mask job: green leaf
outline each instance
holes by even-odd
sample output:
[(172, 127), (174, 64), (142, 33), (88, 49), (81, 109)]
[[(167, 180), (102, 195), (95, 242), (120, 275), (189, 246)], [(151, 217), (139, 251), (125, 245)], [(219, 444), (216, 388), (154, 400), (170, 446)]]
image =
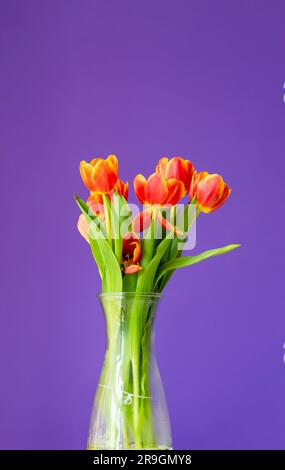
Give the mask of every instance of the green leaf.
[(97, 237), (95, 238), (89, 236), (92, 253), (99, 269), (100, 274), (104, 281), (103, 284), (103, 290), (110, 292), (122, 292), (122, 275), (120, 267), (115, 255), (112, 250), (111, 246), (105, 238), (105, 236), (100, 229), (100, 227), (96, 224), (98, 217), (89, 216), (89, 207), (79, 198), (75, 195), (76, 202), (84, 215), (85, 215), (89, 224), (92, 223), (91, 229)]
[[(182, 251), (178, 249), (178, 242), (177, 238), (174, 238), (171, 243), (170, 247), (168, 251), (168, 258), (167, 262), (168, 262), (182, 255)], [(171, 277), (174, 272), (174, 270), (170, 271), (168, 271), (165, 275), (161, 277), (159, 281), (158, 288), (159, 292), (161, 292)]]
[[(142, 252), (142, 256), (140, 264), (144, 268), (148, 265), (153, 258), (155, 243), (154, 236), (155, 238), (155, 218), (152, 218), (151, 223), (144, 233), (144, 237), (141, 241)], [(139, 277), (141, 277), (143, 273), (141, 273)]]
[(166, 238), (159, 244), (155, 255), (148, 264), (143, 271), (140, 272), (138, 277), (137, 290), (138, 293), (147, 292), (152, 292), (154, 289), (155, 278), (158, 267), (164, 254), (169, 247), (172, 240), (173, 234), (171, 231)]
[[(196, 205), (196, 194), (194, 196), (189, 204), (184, 206), (184, 210), (176, 211), (175, 216), (175, 225), (182, 230), (185, 234), (185, 238), (183, 241), (179, 236), (179, 240), (180, 246), (186, 240), (189, 231), (197, 215), (196, 211), (196, 207), (189, 212), (189, 207), (192, 205)], [(182, 250), (180, 247), (178, 250), (178, 239), (176, 236), (172, 241), (169, 249), (162, 259), (162, 263), (171, 261), (173, 259), (178, 258), (182, 256)], [(175, 270), (170, 270), (161, 277), (157, 285), (158, 291), (161, 292), (171, 277)]]
[[(190, 203), (184, 206), (184, 210), (177, 214), (177, 220), (176, 225), (186, 234), (188, 233), (198, 214), (196, 206), (196, 196), (195, 194)], [(196, 207), (191, 207), (194, 206)]]
[(172, 271), (178, 268), (186, 267), (192, 265), (209, 258), (215, 256), (227, 253), (239, 247), (239, 244), (232, 244), (219, 248), (205, 251), (198, 255), (194, 256), (183, 256), (172, 260), (162, 265), (158, 272), (158, 277), (157, 275), (156, 284), (160, 279), (160, 278), (170, 271)]
[(104, 211), (106, 228), (107, 236), (109, 243), (112, 247), (111, 227), (111, 204), (110, 200), (106, 194), (101, 195), (103, 196)]

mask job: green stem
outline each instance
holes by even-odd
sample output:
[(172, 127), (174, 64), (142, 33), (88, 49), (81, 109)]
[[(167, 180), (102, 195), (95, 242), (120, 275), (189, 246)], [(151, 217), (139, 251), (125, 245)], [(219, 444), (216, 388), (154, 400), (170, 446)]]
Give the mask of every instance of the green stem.
[(152, 322), (156, 304), (149, 304), (149, 300), (137, 300), (135, 296), (132, 305), (128, 305), (128, 311), (124, 313), (124, 307), (108, 306), (106, 313), (108, 340), (107, 350), (98, 390), (97, 402), (106, 427), (107, 445), (109, 449), (115, 449), (120, 447), (122, 438), (124, 448), (148, 449), (155, 448), (155, 433), (152, 411), (152, 405), (150, 383)]
[(111, 218), (110, 201), (107, 195), (105, 194), (103, 194), (103, 198), (104, 210), (105, 220), (107, 236), (109, 242), (112, 247), (111, 227)]
[(146, 231), (145, 232), (144, 237), (142, 241), (142, 253), (143, 255), (141, 261), (141, 265), (143, 268), (147, 266), (151, 259), (152, 259), (154, 250), (154, 245), (155, 239), (154, 241), (155, 227), (155, 218), (153, 213), (152, 215), (152, 220), (150, 225)]

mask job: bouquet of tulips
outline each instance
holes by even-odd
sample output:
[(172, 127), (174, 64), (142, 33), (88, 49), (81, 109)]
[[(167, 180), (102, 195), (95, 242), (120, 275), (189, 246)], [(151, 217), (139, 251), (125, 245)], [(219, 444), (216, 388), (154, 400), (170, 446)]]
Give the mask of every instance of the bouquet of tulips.
[[(196, 171), (189, 160), (178, 157), (169, 159), (164, 157), (159, 160), (155, 172), (146, 179), (142, 174), (138, 174), (133, 180), (134, 192), (139, 202), (143, 205), (142, 210), (128, 203), (128, 183), (121, 180), (118, 174), (118, 161), (115, 155), (109, 155), (106, 159), (96, 158), (89, 162), (80, 161), (80, 173), (83, 181), (90, 193), (86, 202), (74, 195), (82, 213), (78, 221), (78, 230), (89, 244), (102, 280), (102, 295), (114, 293), (130, 293), (135, 296), (161, 293), (176, 269), (192, 265), (208, 258), (231, 251), (240, 245), (228, 245), (220, 248), (209, 250), (197, 255), (183, 255), (183, 249), (188, 248), (191, 235), (195, 230), (196, 218), (201, 213), (210, 213), (218, 209), (229, 197), (231, 190), (220, 175)], [(96, 399), (105, 424), (104, 428), (108, 436), (108, 448), (118, 448), (118, 436), (121, 428), (125, 431), (123, 448), (146, 448), (155, 447), (155, 434), (152, 413), (148, 400), (142, 398), (151, 393), (149, 380), (150, 352), (149, 325), (152, 307), (143, 306), (143, 303), (133, 303), (131, 316), (125, 315), (123, 322), (121, 308), (117, 301), (109, 303), (106, 311), (109, 340), (109, 349), (101, 379), (106, 390), (111, 390), (109, 396), (104, 398), (102, 389)], [(126, 391), (135, 398), (131, 412), (126, 409), (123, 419), (123, 424), (117, 425), (115, 413), (110, 411)], [(124, 347), (123, 362), (118, 373), (118, 356)], [(122, 328), (127, 331), (127, 338), (122, 342), (117, 340), (121, 336)], [(120, 375), (119, 386), (113, 379)], [(97, 447), (91, 443), (90, 448)]]
[[(220, 207), (229, 197), (231, 190), (220, 175), (195, 171), (191, 162), (178, 156), (170, 159), (165, 157), (161, 158), (154, 173), (147, 179), (141, 174), (136, 175), (133, 183), (136, 196), (143, 205), (143, 210), (133, 216), (128, 201), (128, 182), (124, 183), (118, 176), (118, 161), (115, 155), (109, 155), (106, 159), (96, 158), (89, 163), (80, 161), (80, 175), (90, 194), (86, 202), (75, 196), (77, 202), (82, 212), (78, 221), (78, 230), (90, 245), (101, 276), (103, 292), (161, 292), (176, 269), (194, 264), (207, 258), (228, 252), (240, 246), (231, 244), (220, 248), (209, 250), (194, 256), (182, 256), (183, 246), (187, 239), (189, 230), (200, 212), (211, 213)], [(183, 197), (188, 197), (186, 205), (178, 204)]]

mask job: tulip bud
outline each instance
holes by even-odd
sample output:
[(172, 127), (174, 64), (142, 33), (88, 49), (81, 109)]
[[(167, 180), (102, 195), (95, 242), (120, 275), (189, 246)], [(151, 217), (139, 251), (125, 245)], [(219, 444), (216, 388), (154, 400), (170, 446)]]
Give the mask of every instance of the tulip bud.
[(118, 179), (118, 161), (115, 155), (109, 155), (105, 160), (101, 158), (95, 158), (89, 164), (85, 161), (80, 161), (80, 173), (83, 181), (87, 188), (92, 192), (101, 193), (107, 193), (113, 190), (116, 183)]
[(114, 189), (119, 195), (123, 196), (126, 201), (128, 200), (128, 182), (124, 183), (121, 179), (118, 179), (114, 187)]
[(190, 201), (196, 194), (196, 203), (199, 209), (204, 213), (208, 213), (212, 212), (221, 206), (226, 200), (230, 196), (231, 190), (228, 185), (224, 182), (222, 177), (217, 174), (210, 174), (206, 172), (201, 172), (199, 173), (195, 172), (192, 179), (190, 190)]
[(123, 247), (122, 262), (124, 266), (124, 274), (132, 274), (143, 268), (139, 264), (141, 257), (141, 245), (140, 240), (136, 233), (132, 232), (129, 232), (124, 235), (123, 240)]

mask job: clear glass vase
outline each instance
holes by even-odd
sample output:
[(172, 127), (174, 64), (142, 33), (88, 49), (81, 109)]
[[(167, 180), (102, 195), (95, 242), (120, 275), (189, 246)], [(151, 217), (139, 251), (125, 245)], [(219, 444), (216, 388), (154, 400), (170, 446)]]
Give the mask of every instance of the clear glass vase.
[(168, 412), (162, 383), (156, 361), (153, 345), (153, 324), (158, 302), (160, 298), (160, 294), (113, 293), (99, 295), (99, 299), (103, 308), (106, 322), (107, 334), (107, 345), (104, 363), (95, 397), (91, 418), (88, 441), (88, 449), (172, 449), (172, 443)]

